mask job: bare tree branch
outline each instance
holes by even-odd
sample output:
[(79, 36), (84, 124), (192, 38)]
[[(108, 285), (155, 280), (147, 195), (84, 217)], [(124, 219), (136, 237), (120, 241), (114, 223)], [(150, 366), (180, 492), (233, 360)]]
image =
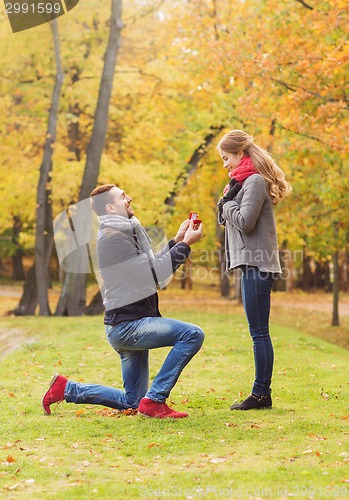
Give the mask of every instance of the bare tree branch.
[(219, 34), (217, 22), (218, 9), (217, 4), (217, 0), (212, 0), (212, 7), (208, 5), (205, 1), (201, 0), (192, 2), (192, 0), (189, 0), (189, 2), (194, 4), (194, 6), (198, 3), (204, 10), (208, 17), (212, 18), (214, 21), (213, 25), (214, 35), (216, 40), (219, 40), (220, 37)]
[(164, 0), (160, 0), (158, 3), (147, 10), (129, 18), (124, 19), (125, 24), (133, 23), (141, 19), (146, 17), (159, 9), (159, 8), (164, 2)]
[(137, 73), (142, 76), (145, 77), (154, 79), (158, 81), (158, 83), (162, 83), (163, 81), (159, 76), (149, 73), (146, 72), (139, 68), (135, 68), (135, 69), (124, 70), (120, 69), (121, 70), (116, 70), (115, 73), (124, 74), (128, 74)]
[(283, 86), (289, 90), (295, 92), (298, 88), (298, 90), (302, 90), (307, 93), (322, 100), (326, 102), (339, 102), (343, 100), (341, 99), (337, 99), (329, 97), (325, 97), (318, 93), (310, 90), (298, 85), (290, 84), (281, 80), (273, 78), (267, 78), (274, 82), (279, 84), (279, 85)]
[(306, 8), (310, 10), (314, 10), (314, 7), (312, 7), (303, 0), (295, 0), (298, 1), (300, 3)]
[(224, 125), (217, 127), (212, 127), (202, 143), (198, 147), (193, 153), (191, 158), (187, 164), (184, 169), (178, 176), (175, 182), (173, 190), (169, 194), (166, 198), (164, 202), (167, 207), (167, 211), (170, 211), (169, 207), (174, 207), (176, 198), (183, 188), (187, 185), (190, 178), (194, 173), (199, 165), (200, 161), (206, 153), (208, 147), (216, 136), (224, 129)]
[(322, 144), (326, 145), (329, 149), (332, 149), (331, 145), (325, 142), (319, 138), (314, 136), (312, 136), (306, 133), (304, 133), (289, 129), (290, 128), (285, 127), (279, 123), (277, 121), (276, 126), (279, 128), (288, 132), (290, 132), (296, 135), (298, 135), (321, 143)]

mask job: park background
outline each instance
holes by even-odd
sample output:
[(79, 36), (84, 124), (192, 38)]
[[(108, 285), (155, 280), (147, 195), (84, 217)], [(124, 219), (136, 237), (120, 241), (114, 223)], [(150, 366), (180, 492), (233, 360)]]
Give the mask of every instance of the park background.
[[(52, 494), (54, 477), (64, 490), (71, 485), (82, 487), (80, 495), (125, 493), (138, 496), (147, 490), (127, 489), (127, 464), (123, 470), (121, 491), (97, 459), (95, 474), (87, 479), (69, 479), (68, 472), (47, 477), (44, 456), (31, 463), (31, 451), (20, 453), (20, 441), (33, 440), (23, 448), (30, 451), (43, 442), (39, 455), (47, 452), (57, 422), (39, 420), (46, 436), (36, 435), (38, 402), (51, 373), (58, 370), (74, 376), (77, 363), (80, 379), (94, 380), (97, 372), (84, 357), (88, 353), (99, 365), (98, 381), (120, 384), (113, 361), (105, 362), (105, 341), (98, 333), (102, 323), (100, 295), (93, 276), (64, 273), (59, 264), (53, 240), (52, 220), (68, 207), (87, 197), (97, 183), (117, 183), (133, 197), (132, 205), (145, 226), (162, 229), (170, 238), (190, 211), (197, 211), (204, 222), (204, 238), (193, 249), (191, 261), (178, 273), (160, 297), (163, 314), (197, 322), (209, 332), (203, 357), (182, 380), (200, 371), (199, 388), (185, 384), (186, 397), (177, 396), (177, 400), (195, 411), (192, 420), (199, 419), (197, 431), (219, 438), (213, 423), (224, 416), (230, 402), (221, 395), (228, 391), (230, 400), (248, 394), (251, 356), (239, 294), (239, 277), (224, 274), (223, 231), (216, 221), (216, 204), (228, 179), (215, 149), (220, 137), (231, 128), (244, 129), (272, 154), (294, 189), (290, 196), (275, 208), (283, 273), (274, 290), (272, 320), (286, 364), (277, 371), (284, 377), (295, 369), (287, 364), (292, 353), (310, 349), (288, 390), (280, 387), (278, 416), (286, 421), (273, 429), (268, 424), (268, 416), (250, 416), (226, 417), (224, 433), (254, 429), (261, 439), (284, 440), (282, 426), (287, 424), (296, 441), (311, 439), (330, 449), (290, 451), (290, 464), (281, 466), (277, 452), (258, 462), (260, 492), (274, 483), (285, 493), (316, 493), (345, 493), (347, 457), (333, 451), (349, 440), (344, 428), (348, 412), (348, 388), (341, 369), (347, 366), (349, 341), (348, 310), (349, 161), (348, 114), (348, 5), (346, 1), (261, 0), (101, 1), (87, 0), (54, 22), (13, 34), (3, 7), (0, 13), (1, 60), (0, 127), (1, 172), (0, 249), (1, 334), (3, 355), (1, 384), (7, 433), (2, 439), (0, 480), (7, 495)], [(259, 442), (244, 445), (234, 468), (224, 453), (210, 456), (214, 443), (202, 468), (208, 487), (241, 486), (246, 493)], [(185, 477), (188, 490), (193, 491), (186, 465), (177, 466), (175, 457), (193, 444), (193, 428), (176, 431), (167, 423), (166, 434), (187, 437), (187, 443), (161, 444), (150, 436), (160, 428), (148, 423), (135, 439), (129, 429), (131, 416), (115, 421), (132, 442), (145, 440), (145, 455), (165, 458), (167, 473)], [(92, 437), (88, 426), (108, 427), (104, 421), (115, 414), (78, 413), (70, 408), (67, 419), (76, 414), (87, 437), (86, 454)], [(309, 384), (308, 364), (320, 372), (309, 376), (334, 382), (330, 388), (321, 386), (304, 408), (301, 388)], [(160, 498), (167, 484), (160, 478), (147, 481), (147, 458), (143, 459), (139, 481)], [(298, 411), (311, 427), (290, 427), (289, 412)], [(221, 367), (210, 373), (205, 364), (222, 354)], [(58, 464), (69, 453), (54, 439)], [(331, 446), (322, 427), (334, 418)], [(330, 455), (330, 480), (323, 473), (325, 453)], [(320, 429), (311, 430), (313, 415), (322, 415)], [(140, 450), (128, 444), (125, 456), (141, 456)], [(222, 448), (244, 437), (229, 434)], [(16, 439), (16, 421), (25, 427), (23, 436)], [(300, 457), (309, 461), (288, 474)], [(336, 401), (338, 414), (322, 406)], [(225, 375), (233, 362), (235, 382)], [(304, 471), (314, 464), (314, 477), (308, 478)], [(19, 417), (18, 398), (27, 409)], [(228, 468), (242, 477), (230, 479)], [(201, 387), (208, 407), (203, 411)], [(154, 355), (154, 373), (161, 358)], [(80, 358), (77, 352), (82, 341), (85, 346)], [(81, 442), (75, 435), (69, 447)], [(305, 480), (294, 483), (297, 473)], [(90, 461), (81, 471), (91, 470)]]

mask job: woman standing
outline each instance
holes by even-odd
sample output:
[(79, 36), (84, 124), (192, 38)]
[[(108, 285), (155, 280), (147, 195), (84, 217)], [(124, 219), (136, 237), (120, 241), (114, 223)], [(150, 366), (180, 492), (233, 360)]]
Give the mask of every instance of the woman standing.
[(226, 227), (225, 250), (228, 271), (240, 267), (242, 271), (242, 299), (254, 347), (255, 377), (251, 395), (240, 403), (231, 406), (230, 410), (244, 410), (266, 408), (272, 407), (271, 384), (274, 356), (272, 343), (269, 332), (270, 295), (274, 281), (281, 272), (278, 249), (275, 220), (273, 207), (292, 189), (286, 180), (283, 171), (276, 164), (267, 151), (255, 144), (252, 137), (240, 130), (232, 130), (223, 137), (217, 147), (220, 156), (231, 180), (224, 190), (223, 196), (218, 203), (219, 222)]

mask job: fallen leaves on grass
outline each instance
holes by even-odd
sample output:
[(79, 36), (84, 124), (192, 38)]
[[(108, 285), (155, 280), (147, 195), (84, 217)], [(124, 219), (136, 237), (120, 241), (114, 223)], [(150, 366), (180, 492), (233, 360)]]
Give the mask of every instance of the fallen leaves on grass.
[(328, 393), (322, 392), (321, 395), (322, 398), (326, 400), (329, 400), (330, 396)]
[(101, 440), (104, 442), (109, 442), (113, 440), (113, 434), (107, 434), (105, 438)]
[(315, 439), (315, 441), (327, 440), (327, 438), (326, 437), (317, 435), (312, 433), (311, 433), (306, 434), (310, 437)]
[(137, 415), (138, 411), (139, 410), (135, 409), (129, 408), (130, 409), (123, 410), (120, 412), (124, 415), (130, 416), (135, 415)]
[(147, 448), (160, 447), (162, 446), (155, 442), (151, 442), (153, 443), (149, 443), (147, 446)]
[(8, 491), (12, 491), (16, 489), (19, 485), (19, 483), (14, 484), (16, 485), (10, 486), (5, 486), (5, 488), (4, 489)]
[(5, 449), (9, 449), (15, 446), (16, 446), (17, 443), (21, 441), (18, 440), (14, 443), (9, 442), (5, 444), (2, 448), (2, 449), (7, 450)]
[(210, 460), (210, 463), (216, 464), (218, 463), (222, 463), (226, 462), (226, 458), (222, 457), (216, 457), (218, 458), (214, 458)]
[(317, 451), (313, 452), (313, 450), (309, 448), (302, 452), (303, 455), (306, 455), (310, 454), (308, 455), (314, 454), (318, 457), (322, 456), (321, 455), (321, 452)]
[(95, 412), (98, 414), (107, 417), (113, 417), (120, 418), (122, 415), (131, 416), (137, 415), (138, 411), (137, 409), (133, 409), (131, 408), (123, 410), (112, 409), (108, 408), (104, 408)]

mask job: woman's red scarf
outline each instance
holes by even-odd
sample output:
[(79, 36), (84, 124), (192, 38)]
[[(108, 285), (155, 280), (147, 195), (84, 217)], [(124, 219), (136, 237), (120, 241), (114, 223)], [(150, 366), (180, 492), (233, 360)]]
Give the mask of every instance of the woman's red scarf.
[(237, 183), (241, 186), (244, 181), (250, 176), (254, 174), (258, 173), (252, 162), (251, 158), (248, 156), (243, 156), (241, 160), (235, 169), (228, 174), (231, 179), (237, 181), (233, 184), (230, 180), (230, 183), (226, 185), (223, 191), (223, 196), (231, 189), (233, 185)]

